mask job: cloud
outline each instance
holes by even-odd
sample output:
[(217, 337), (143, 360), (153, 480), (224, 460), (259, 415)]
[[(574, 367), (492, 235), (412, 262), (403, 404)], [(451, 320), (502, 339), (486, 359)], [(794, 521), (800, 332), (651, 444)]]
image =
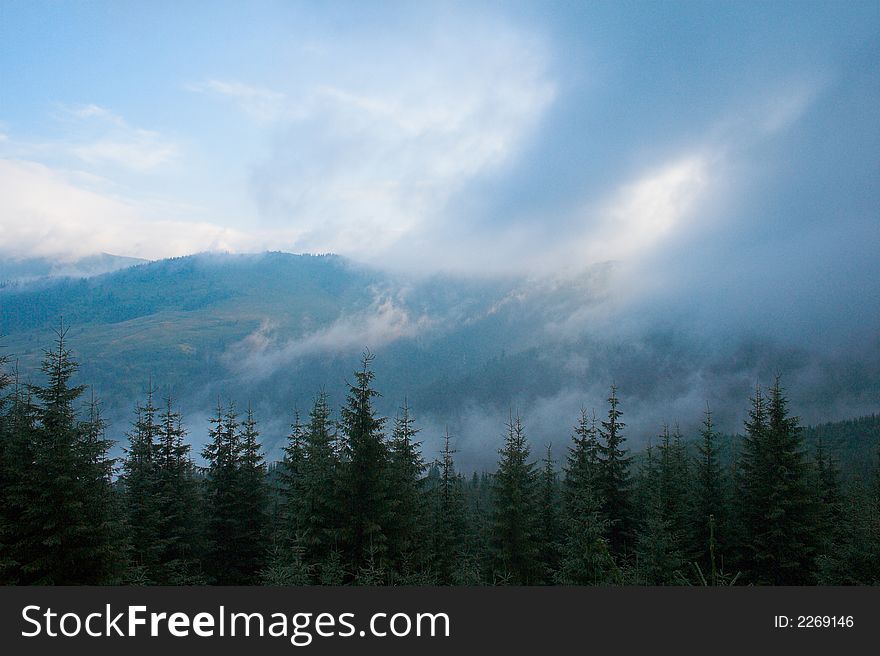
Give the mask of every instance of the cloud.
[(142, 174), (153, 173), (180, 159), (181, 147), (157, 131), (132, 126), (119, 115), (104, 107), (93, 104), (79, 105), (63, 105), (53, 116), (57, 125), (64, 129), (60, 137), (25, 138), (9, 134), (0, 135), (4, 155), (8, 158), (34, 161), (61, 168), (89, 168), (91, 175), (118, 177), (123, 172)]
[(103, 107), (96, 105), (81, 105), (67, 108), (68, 115), (81, 123), (76, 130), (79, 134), (65, 147), (74, 157), (85, 163), (98, 166), (119, 166), (143, 173), (156, 169), (175, 160), (181, 152), (178, 145), (166, 139), (158, 132), (130, 126), (122, 117)]
[(98, 118), (122, 127), (126, 126), (125, 121), (118, 115), (108, 109), (95, 104), (85, 104), (81, 105), (66, 106), (64, 110), (68, 116), (80, 119), (87, 119)]
[(283, 117), (285, 112), (285, 94), (268, 89), (251, 86), (235, 80), (221, 80), (212, 79), (202, 82), (185, 85), (186, 90), (199, 93), (215, 94), (229, 99), (235, 103), (241, 111), (253, 118), (262, 121), (272, 121)]
[(608, 260), (631, 260), (653, 248), (673, 231), (681, 229), (683, 221), (691, 216), (700, 199), (710, 190), (709, 165), (707, 156), (696, 154), (678, 158), (644, 174), (636, 180), (622, 186), (607, 205), (597, 212), (598, 220), (594, 220), (595, 227), (589, 230), (578, 248), (587, 261), (598, 262)]
[(152, 171), (175, 160), (180, 155), (180, 147), (157, 132), (131, 126), (122, 117), (108, 109), (94, 104), (63, 107), (63, 113), (66, 118), (77, 123), (71, 129), (72, 136), (66, 138), (62, 147), (79, 161), (92, 165), (121, 167), (143, 173)]
[[(477, 179), (500, 172), (520, 154), (558, 92), (549, 72), (550, 50), (539, 38), (501, 23), (478, 22), (461, 28), (454, 39), (449, 37), (448, 26), (389, 44), (363, 34), (344, 44), (334, 43), (337, 58), (318, 58), (315, 70), (297, 75), (284, 92), (273, 92), (271, 115), (277, 120), (270, 153), (252, 167), (251, 188), (265, 224), (290, 226), (298, 233), (297, 250), (330, 250), (364, 259), (382, 259), (405, 242), (411, 243), (448, 219), (448, 203)], [(226, 89), (251, 99), (250, 88), (235, 84)]]
[(178, 146), (162, 141), (158, 133), (144, 130), (133, 130), (124, 139), (101, 139), (94, 142), (71, 147), (71, 152), (77, 157), (88, 164), (113, 164), (123, 166), (138, 171), (149, 171), (173, 160), (178, 154)]
[(374, 297), (369, 307), (361, 311), (344, 314), (327, 326), (293, 339), (284, 340), (279, 336), (278, 326), (269, 321), (263, 321), (258, 329), (227, 350), (225, 357), (226, 364), (237, 373), (252, 381), (264, 380), (278, 370), (302, 358), (315, 355), (355, 353), (366, 348), (375, 349), (395, 341), (416, 336), (432, 326), (432, 321), (425, 315), (415, 316), (391, 295), (373, 290)]
[(89, 188), (95, 177), (54, 169), (35, 162), (10, 159), (0, 159), (0, 253), (7, 257), (21, 256), (76, 257), (105, 252), (148, 258), (182, 255), (205, 250), (240, 250), (259, 247), (259, 236), (246, 235), (236, 230), (204, 222), (187, 221), (171, 218), (161, 204), (157, 206), (145, 201), (133, 201)]

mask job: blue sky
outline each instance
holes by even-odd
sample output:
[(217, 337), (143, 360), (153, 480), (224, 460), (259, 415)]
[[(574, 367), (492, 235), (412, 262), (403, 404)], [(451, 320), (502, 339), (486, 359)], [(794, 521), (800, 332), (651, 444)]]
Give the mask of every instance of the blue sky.
[(844, 289), (877, 292), (880, 125), (880, 5), (876, 2), (553, 2), (189, 3), (1, 2), (0, 17), (0, 253), (7, 257), (44, 256), (71, 258), (99, 251), (153, 258), (210, 250), (337, 252), (363, 261), (418, 271), (560, 273), (607, 260), (626, 262), (634, 291), (699, 295), (721, 283), (735, 297), (774, 275), (785, 299)]

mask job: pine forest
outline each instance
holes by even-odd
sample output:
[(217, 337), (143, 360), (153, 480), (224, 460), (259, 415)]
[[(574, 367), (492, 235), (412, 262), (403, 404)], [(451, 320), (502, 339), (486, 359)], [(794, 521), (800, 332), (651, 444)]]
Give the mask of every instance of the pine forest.
[[(605, 406), (572, 417), (568, 448), (562, 453), (529, 442), (527, 418), (512, 412), (498, 433), (495, 471), (463, 475), (456, 467), (455, 435), (444, 435), (440, 453), (423, 452), (418, 417), (403, 399), (395, 417), (380, 417), (374, 407), (379, 388), (373, 372), (373, 354), (365, 352), (338, 407), (319, 389), (310, 408), (291, 412), (282, 461), (267, 463), (254, 410), (220, 399), (210, 414), (207, 445), (194, 454), (180, 409), (155, 380), (133, 411), (127, 435), (107, 435), (100, 402), (77, 378), (77, 365), (63, 327), (37, 371), (25, 378), (8, 355), (3, 358), (0, 383), (0, 582), (13, 585), (684, 585), (880, 585), (880, 470), (877, 441), (859, 446), (871, 461), (866, 475), (840, 463), (824, 438), (810, 439), (790, 407), (782, 379), (768, 381), (743, 402), (748, 417), (738, 437), (719, 434), (707, 406), (699, 434), (685, 436), (674, 426), (660, 425), (648, 448), (634, 452), (627, 446), (626, 393), (610, 385)], [(855, 421), (871, 423), (876, 438), (876, 416)]]

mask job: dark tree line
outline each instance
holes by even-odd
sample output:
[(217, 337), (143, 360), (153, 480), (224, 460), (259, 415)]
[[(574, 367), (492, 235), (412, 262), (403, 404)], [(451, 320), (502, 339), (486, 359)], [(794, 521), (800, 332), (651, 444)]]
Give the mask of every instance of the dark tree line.
[(613, 385), (602, 414), (580, 412), (560, 468), (548, 446), (543, 460), (533, 456), (521, 416), (509, 417), (494, 472), (464, 478), (455, 468), (453, 443), (447, 431), (436, 459), (425, 462), (416, 422), (406, 401), (391, 422), (376, 413), (372, 354), (366, 353), (335, 419), (326, 393), (319, 392), (305, 417), (295, 411), (281, 462), (265, 463), (255, 413), (218, 400), (200, 466), (195, 463), (180, 412), (170, 397), (158, 400), (153, 384), (135, 410), (121, 460), (112, 459), (99, 404), (73, 381), (77, 368), (62, 330), (42, 361), (40, 384), (24, 383), (5, 357), (0, 362), (0, 580), (6, 584), (302, 585), (306, 584), (585, 585), (880, 584), (880, 462), (869, 479), (844, 474), (821, 441), (807, 454), (798, 418), (791, 415), (781, 382), (755, 390), (735, 457), (725, 457), (708, 407), (697, 439), (687, 441), (677, 428), (664, 426), (645, 453), (629, 454), (620, 398)]

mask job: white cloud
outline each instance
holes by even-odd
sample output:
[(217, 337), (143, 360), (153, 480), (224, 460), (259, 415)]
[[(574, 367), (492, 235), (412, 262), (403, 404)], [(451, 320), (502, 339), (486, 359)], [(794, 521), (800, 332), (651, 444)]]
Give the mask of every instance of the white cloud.
[(52, 115), (56, 122), (64, 129), (63, 136), (52, 138), (23, 138), (18, 135), (1, 135), (0, 141), (3, 145), (3, 152), (0, 156), (37, 161), (65, 168), (87, 167), (93, 170), (88, 173), (117, 177), (120, 172), (132, 172), (139, 174), (155, 172), (178, 159), (181, 154), (180, 146), (157, 131), (132, 126), (121, 116), (106, 108), (93, 104), (61, 106), (60, 110)]
[(279, 369), (301, 358), (317, 354), (334, 354), (354, 352), (367, 348), (374, 349), (400, 339), (413, 337), (426, 330), (433, 324), (426, 315), (415, 316), (397, 300), (374, 290), (373, 302), (365, 310), (341, 316), (328, 326), (294, 339), (285, 341), (280, 338), (275, 325), (264, 321), (258, 329), (230, 348), (225, 358), (228, 365), (238, 373), (252, 379), (263, 379)]
[(697, 153), (673, 160), (629, 183), (622, 186), (611, 201), (599, 211), (598, 226), (587, 235), (583, 246), (587, 261), (621, 260), (632, 259), (654, 247), (663, 239), (681, 227), (710, 188), (710, 174), (708, 158)]
[(119, 126), (126, 126), (125, 121), (118, 115), (108, 109), (95, 104), (86, 104), (82, 105), (75, 105), (64, 107), (64, 112), (70, 117), (81, 119), (92, 119), (97, 118)]
[(235, 80), (221, 80), (211, 79), (203, 82), (185, 85), (187, 90), (195, 92), (216, 94), (231, 99), (244, 112), (253, 118), (262, 121), (271, 121), (281, 118), (285, 112), (285, 94), (268, 89), (251, 86)]
[(556, 96), (556, 86), (549, 74), (549, 47), (535, 36), (501, 23), (476, 21), (450, 36), (451, 25), (388, 44), (373, 37), (359, 37), (349, 42), (324, 45), (325, 50), (315, 56), (314, 68), (295, 67), (270, 90), (234, 81), (210, 80), (188, 88), (233, 98), (248, 116), (274, 124), (271, 152), (253, 167), (251, 185), (265, 224), (286, 226), (298, 235), (296, 250), (331, 251), (374, 260), (383, 258), (403, 241), (445, 223), (450, 201), (469, 184), (483, 176), (498, 173), (520, 153)]
[(103, 138), (93, 142), (71, 146), (70, 151), (79, 159), (90, 164), (112, 164), (143, 172), (152, 170), (176, 158), (180, 150), (175, 144), (164, 141), (158, 133), (139, 129), (125, 131), (125, 135), (116, 135), (110, 138)]
[(172, 216), (163, 206), (116, 197), (87, 187), (95, 178), (75, 172), (67, 173), (35, 162), (0, 158), (0, 254), (9, 257), (25, 256), (74, 257), (104, 252), (149, 258), (165, 257), (209, 250), (243, 250), (260, 247), (262, 235), (252, 236), (224, 227), (204, 222), (184, 221)]
[(139, 172), (148, 172), (172, 161), (179, 156), (180, 150), (178, 145), (165, 138), (158, 132), (130, 126), (122, 117), (108, 109), (94, 104), (64, 107), (66, 118), (76, 123), (71, 130), (72, 135), (62, 145), (66, 151), (82, 162), (95, 166), (110, 165), (124, 168)]

